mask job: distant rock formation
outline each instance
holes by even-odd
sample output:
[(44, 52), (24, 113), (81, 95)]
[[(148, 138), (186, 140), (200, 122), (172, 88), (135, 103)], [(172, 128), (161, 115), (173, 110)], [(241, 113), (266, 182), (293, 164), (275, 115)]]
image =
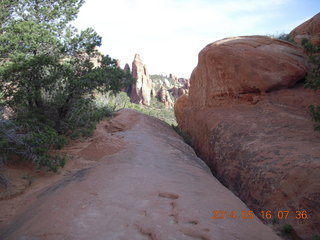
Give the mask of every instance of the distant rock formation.
[(185, 84), (189, 84), (189, 79), (183, 78), (179, 78), (178, 81), (179, 83), (184, 85)]
[(141, 104), (149, 106), (150, 105), (152, 85), (152, 81), (149, 76), (148, 70), (146, 65), (143, 64), (139, 55), (140, 54), (136, 54), (134, 60), (132, 64), (132, 74), (135, 79), (136, 79), (136, 83), (132, 85), (130, 96), (131, 98), (131, 102), (138, 104)]
[(172, 108), (174, 104), (169, 93), (167, 89), (162, 86), (161, 87), (158, 92), (157, 94), (157, 98), (158, 98), (160, 102), (164, 103), (167, 108)]
[[(320, 224), (320, 160), (320, 140), (319, 133), (313, 130), (314, 125), (308, 113), (308, 105), (313, 104), (320, 104), (320, 97), (312, 90), (303, 88), (302, 84), (295, 85), (308, 73), (308, 58), (300, 47), (280, 40), (259, 36), (228, 38), (207, 45), (200, 53), (198, 64), (191, 76), (189, 94), (178, 98), (175, 107), (175, 114), (179, 125), (183, 131), (190, 135), (195, 148), (211, 168), (215, 176), (245, 202), (252, 209), (258, 214), (262, 211), (271, 210), (275, 219), (278, 211), (291, 211), (290, 219), (285, 219), (286, 223), (290, 223), (298, 234), (304, 239), (311, 239), (312, 235), (319, 234)], [(291, 218), (298, 210), (307, 212), (308, 220), (295, 220)]]
[(124, 68), (125, 73), (126, 72), (130, 72), (129, 73), (131, 72), (129, 64), (126, 64)]
[(319, 45), (320, 43), (320, 12), (313, 17), (300, 25), (291, 31), (290, 35), (293, 37), (294, 41), (300, 44), (304, 38), (309, 40), (312, 44)]
[(189, 81), (187, 81), (183, 84), (185, 85), (182, 87), (176, 88), (178, 87), (174, 87), (168, 90), (172, 95), (173, 96), (175, 101), (177, 101), (175, 100), (185, 94), (188, 94), (190, 85)]
[(177, 82), (178, 80), (178, 79), (175, 75), (171, 74), (169, 74), (169, 77), (172, 81)]
[[(131, 85), (121, 91), (126, 92), (130, 96), (131, 102), (138, 104), (142, 104), (148, 106), (150, 105), (151, 98), (157, 97), (160, 102), (164, 103), (167, 108), (172, 108), (176, 99), (184, 94), (187, 94), (190, 85), (188, 79), (182, 78), (178, 78), (172, 74), (169, 74), (169, 77), (161, 75), (152, 75), (152, 80), (149, 74), (147, 65), (143, 64), (139, 55), (140, 54), (136, 54), (134, 60), (132, 64), (132, 76), (136, 79), (136, 83)], [(130, 67), (127, 63), (124, 68), (125, 72), (130, 72)], [(170, 92), (172, 95), (171, 97)]]
[(176, 87), (174, 87), (168, 90), (172, 95), (174, 99), (177, 99), (179, 96), (178, 92), (178, 88)]
[(116, 66), (119, 68), (121, 68), (121, 60), (117, 59), (116, 62)]

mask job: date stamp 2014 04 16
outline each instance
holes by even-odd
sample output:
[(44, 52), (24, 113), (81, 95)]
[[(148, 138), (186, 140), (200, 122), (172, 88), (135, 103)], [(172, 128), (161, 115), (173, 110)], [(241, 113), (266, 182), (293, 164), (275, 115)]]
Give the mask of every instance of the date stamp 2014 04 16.
[[(284, 210), (274, 211), (268, 210), (266, 211), (260, 211), (256, 213), (260, 218), (268, 220), (271, 219), (275, 219), (282, 220), (291, 219), (304, 220), (308, 219), (308, 211), (304, 210), (298, 210), (294, 211)], [(252, 210), (238, 212), (236, 211), (229, 211), (215, 210), (213, 211), (212, 212), (212, 219), (252, 219), (256, 217), (256, 216)]]

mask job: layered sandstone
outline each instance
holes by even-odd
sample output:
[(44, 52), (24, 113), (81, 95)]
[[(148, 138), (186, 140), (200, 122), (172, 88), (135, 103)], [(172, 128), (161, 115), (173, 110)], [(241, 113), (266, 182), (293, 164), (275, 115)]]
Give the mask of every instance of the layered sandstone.
[(139, 55), (140, 54), (136, 54), (134, 60), (132, 64), (132, 74), (136, 81), (132, 86), (130, 95), (131, 101), (132, 102), (137, 104), (150, 105), (152, 87), (152, 81), (149, 76), (148, 70), (146, 65), (143, 64)]
[(274, 211), (275, 219), (277, 211), (286, 210), (290, 211), (307, 210), (309, 219), (303, 220), (279, 220), (279, 225), (290, 222), (301, 237), (307, 239), (314, 234), (319, 234), (320, 224), (320, 172), (320, 133), (313, 130), (313, 123), (308, 113), (308, 105), (313, 104), (320, 104), (319, 96), (314, 91), (305, 89), (297, 83), (308, 71), (308, 59), (300, 48), (284, 41), (264, 37), (254, 36), (226, 39), (210, 44), (200, 52), (198, 65), (192, 73), (189, 94), (180, 97), (175, 105), (175, 113), (180, 127), (189, 135), (196, 149), (208, 164), (219, 179), (257, 213), (268, 210)]
[[(160, 240), (176, 239), (181, 240), (246, 240), (250, 239), (269, 240), (278, 240), (279, 238), (271, 229), (261, 223), (257, 217), (252, 215), (253, 219), (249, 219), (249, 210), (245, 204), (213, 177), (208, 168), (183, 141), (170, 126), (159, 120), (136, 112), (132, 110), (122, 110), (109, 122), (104, 121), (98, 125), (99, 135), (95, 135), (89, 145), (84, 146), (81, 142), (73, 147), (79, 151), (73, 161), (86, 159), (91, 162), (90, 166), (64, 178), (45, 189), (41, 189), (26, 197), (12, 221), (2, 221), (5, 216), (0, 214), (0, 239), (39, 239), (46, 240), (55, 239), (86, 240), (90, 239), (127, 240), (155, 239)], [(118, 143), (110, 140), (110, 136), (123, 142), (121, 151), (115, 151), (111, 156), (108, 149), (112, 148), (112, 143), (116, 148)], [(222, 211), (229, 216), (233, 210), (236, 218), (214, 215), (213, 211)], [(0, 204), (0, 211), (9, 210), (4, 204)]]
[(307, 39), (312, 43), (316, 45), (320, 45), (320, 12), (313, 17), (300, 25), (293, 30), (292, 30), (290, 34), (293, 38), (295, 42), (301, 44), (302, 40), (303, 39)]

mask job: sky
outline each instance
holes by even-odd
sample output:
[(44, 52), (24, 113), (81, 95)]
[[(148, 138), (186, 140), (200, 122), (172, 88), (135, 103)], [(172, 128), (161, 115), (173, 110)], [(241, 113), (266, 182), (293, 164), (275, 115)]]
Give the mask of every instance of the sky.
[(87, 0), (80, 10), (77, 20), (73, 24), (81, 31), (91, 26), (102, 38), (101, 52), (121, 61), (122, 65), (129, 62), (130, 68), (136, 52), (140, 55), (142, 62), (148, 66), (150, 74), (160, 74), (167, 75), (171, 73), (178, 77), (189, 78), (198, 61), (198, 53), (208, 44), (227, 37), (254, 35), (275, 35), (283, 33), (288, 33), (294, 28), (310, 18), (320, 11), (320, 0), (111, 0)]

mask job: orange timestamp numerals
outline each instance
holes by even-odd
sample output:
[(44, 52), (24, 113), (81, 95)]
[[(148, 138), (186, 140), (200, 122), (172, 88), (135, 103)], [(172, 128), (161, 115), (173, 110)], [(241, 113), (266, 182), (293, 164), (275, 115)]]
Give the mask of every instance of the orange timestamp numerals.
[(254, 212), (250, 210), (246, 211), (242, 211), (239, 213), (236, 211), (220, 211), (214, 210), (216, 211), (212, 211), (213, 216), (210, 218), (215, 219), (251, 219), (255, 218)]
[[(260, 218), (267, 220), (272, 219), (286, 220), (284, 219), (293, 219), (304, 220), (308, 219), (308, 212), (305, 210), (290, 211), (286, 210), (274, 211), (269, 210), (265, 211), (261, 211), (256, 214), (260, 216)], [(252, 219), (256, 217), (256, 216), (252, 210), (238, 212), (236, 211), (227, 211), (215, 210), (213, 211), (212, 212), (212, 219)]]
[(266, 211), (261, 211), (259, 212), (262, 219), (273, 219), (275, 218), (280, 220), (284, 219), (291, 219), (304, 220), (308, 219), (308, 212), (305, 210), (298, 210), (294, 211), (284, 210), (274, 211), (268, 210)]

